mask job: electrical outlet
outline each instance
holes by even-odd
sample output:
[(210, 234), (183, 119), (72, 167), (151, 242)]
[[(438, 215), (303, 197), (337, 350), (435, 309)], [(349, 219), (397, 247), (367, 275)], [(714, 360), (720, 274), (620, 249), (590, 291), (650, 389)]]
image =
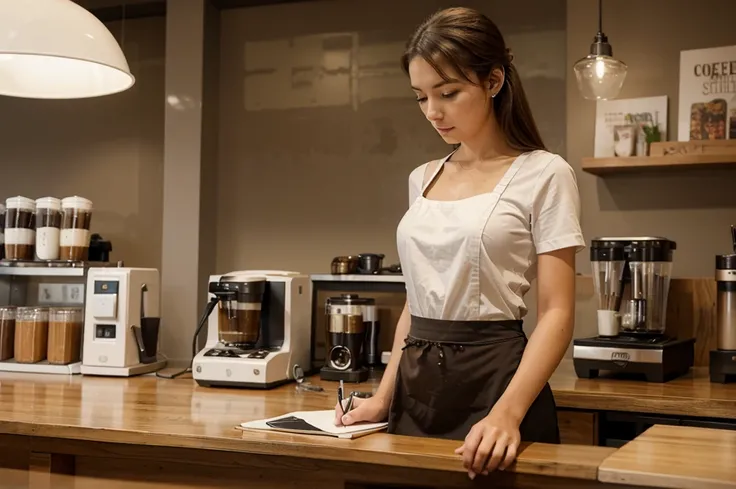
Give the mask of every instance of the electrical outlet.
[(57, 304), (62, 302), (63, 300), (62, 284), (39, 284), (38, 299), (39, 304)]
[(43, 283), (39, 284), (38, 295), (38, 301), (40, 305), (67, 304), (84, 304), (84, 284), (69, 284)]
[(84, 304), (84, 284), (62, 284), (62, 299), (64, 303), (77, 304)]

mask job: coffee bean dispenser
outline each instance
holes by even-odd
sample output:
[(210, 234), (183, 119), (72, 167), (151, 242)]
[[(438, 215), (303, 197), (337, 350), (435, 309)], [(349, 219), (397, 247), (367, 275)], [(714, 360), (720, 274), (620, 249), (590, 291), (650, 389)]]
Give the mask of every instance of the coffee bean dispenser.
[(62, 224), (60, 236), (60, 249), (59, 258), (62, 260), (75, 261), (87, 261), (88, 259), (90, 240), (90, 228), (92, 213), (92, 201), (82, 197), (75, 196), (62, 199), (61, 205), (62, 209)]
[(36, 214), (35, 218), (36, 236), (36, 257), (40, 260), (57, 260), (59, 257), (59, 247), (61, 220), (61, 202), (58, 198), (50, 197), (44, 197), (36, 200)]
[(35, 255), (35, 214), (36, 206), (35, 201), (29, 198), (21, 196), (7, 198), (6, 203), (5, 226), (5, 258), (9, 260), (33, 260)]

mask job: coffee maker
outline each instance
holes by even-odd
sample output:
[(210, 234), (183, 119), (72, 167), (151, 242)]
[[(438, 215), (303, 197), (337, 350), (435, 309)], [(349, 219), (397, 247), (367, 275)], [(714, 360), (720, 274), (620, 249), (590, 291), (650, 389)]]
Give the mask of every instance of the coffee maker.
[(160, 278), (158, 270), (151, 268), (93, 267), (88, 270), (86, 293), (81, 374), (86, 375), (115, 376), (125, 377), (155, 372), (165, 367), (167, 362), (158, 352), (160, 329)]
[(590, 338), (581, 338), (573, 340), (573, 361), (577, 376), (583, 378), (596, 378), (600, 370), (643, 375), (649, 382), (665, 382), (688, 372), (694, 361), (694, 338), (677, 338), (666, 333), (666, 315), (674, 252), (676, 243), (666, 238), (658, 237), (600, 237), (592, 240), (590, 254), (597, 305), (598, 335)]
[(717, 350), (710, 350), (709, 367), (711, 382), (726, 383), (736, 381), (736, 228), (731, 225), (731, 233), (733, 253), (729, 254), (717, 255), (715, 264), (716, 272), (715, 276), (717, 288), (716, 308), (717, 328)]
[(381, 364), (380, 353), (378, 349), (378, 336), (380, 329), (374, 298), (363, 298), (355, 294), (342, 294), (341, 296), (328, 298), (325, 305), (327, 352), (325, 364), (320, 371), (320, 376), (322, 380), (342, 381), (354, 383), (366, 381), (369, 376), (369, 368), (375, 367)]
[(198, 329), (207, 322), (207, 340), (204, 348), (195, 355), (192, 365), (193, 378), (200, 386), (224, 386), (265, 389), (280, 385), (294, 379), (295, 366), (309, 371), (311, 350), (311, 283), (308, 276), (295, 272), (254, 270), (250, 271), (236, 271), (223, 275), (210, 276), (208, 286), (208, 304)]

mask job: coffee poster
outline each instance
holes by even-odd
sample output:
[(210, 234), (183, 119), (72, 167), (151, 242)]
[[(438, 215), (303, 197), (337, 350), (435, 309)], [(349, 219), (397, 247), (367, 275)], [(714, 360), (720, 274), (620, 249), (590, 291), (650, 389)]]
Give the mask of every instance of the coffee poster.
[(680, 51), (680, 74), (678, 124), (678, 141), (736, 139), (736, 45), (702, 49)]

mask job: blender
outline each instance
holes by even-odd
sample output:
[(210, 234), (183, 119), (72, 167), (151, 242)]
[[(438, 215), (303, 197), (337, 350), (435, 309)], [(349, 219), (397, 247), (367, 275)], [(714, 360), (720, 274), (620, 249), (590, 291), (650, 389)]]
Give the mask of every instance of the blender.
[(590, 255), (594, 286), (597, 299), (597, 319), (598, 335), (590, 338), (581, 338), (573, 340), (573, 361), (578, 377), (591, 378), (597, 377), (600, 370), (641, 375), (649, 381), (664, 382), (684, 374), (692, 367), (694, 359), (694, 338), (677, 338), (667, 333), (667, 323), (666, 316), (674, 253), (676, 243), (664, 237), (602, 237), (591, 240)]

